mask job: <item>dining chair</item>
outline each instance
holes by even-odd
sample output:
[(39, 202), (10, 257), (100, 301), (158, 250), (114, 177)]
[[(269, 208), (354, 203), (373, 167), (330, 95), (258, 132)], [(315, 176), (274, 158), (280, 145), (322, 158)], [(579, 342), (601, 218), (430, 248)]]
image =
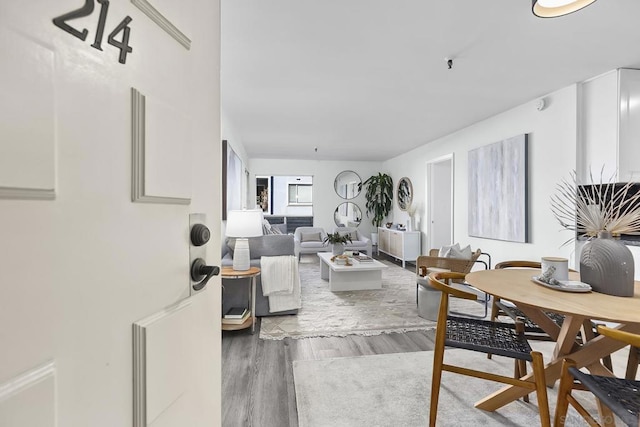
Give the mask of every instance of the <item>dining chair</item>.
[[(451, 287), (452, 281), (464, 279), (465, 274), (453, 272), (435, 272), (428, 275), (429, 285), (441, 291), (441, 296), (436, 329), (430, 405), (430, 427), (435, 427), (442, 373), (444, 371), (522, 387), (536, 392), (537, 396), (541, 426), (550, 426), (550, 418), (545, 378), (543, 357), (540, 352), (533, 351), (524, 335), (522, 322), (505, 323), (448, 315), (449, 296), (467, 299), (476, 299), (476, 295), (459, 288)], [(531, 380), (526, 380), (444, 363), (445, 348), (451, 347), (486, 353), (491, 353), (515, 359), (523, 365), (527, 362), (532, 363), (533, 376)]]
[[(517, 318), (522, 319), (524, 324), (528, 339), (543, 340), (548, 341), (552, 339), (541, 327), (527, 316), (513, 304), (498, 297), (493, 296), (490, 319), (494, 321), (503, 316), (507, 316), (513, 320)], [(516, 268), (524, 268), (541, 269), (541, 263), (534, 261), (512, 260), (501, 262), (495, 265), (495, 269)], [(561, 327), (564, 320), (564, 315), (552, 312), (544, 312), (556, 324)]]
[[(606, 406), (628, 426), (638, 427), (639, 423), (640, 403), (640, 381), (590, 374), (580, 371), (573, 360), (564, 358), (558, 391), (558, 396), (554, 420), (554, 427), (564, 426), (567, 419), (567, 411), (570, 403), (591, 426), (601, 426), (572, 395), (572, 390), (584, 390), (590, 392)], [(640, 335), (630, 333), (599, 325), (597, 326), (599, 334), (621, 341), (636, 347), (640, 347)]]
[(466, 273), (470, 272), (477, 260), (483, 253), (480, 248), (472, 253), (469, 259), (442, 257), (438, 257), (439, 249), (430, 249), (428, 256), (422, 255), (418, 258), (420, 262), (416, 262), (416, 267), (424, 266), (427, 270), (431, 269), (438, 270), (446, 270), (454, 272)]
[[(513, 320), (520, 318), (523, 322), (527, 339), (534, 340), (547, 341), (554, 340), (535, 322), (527, 316), (511, 302), (505, 301), (493, 296), (490, 320), (494, 321), (502, 316), (507, 316)], [(541, 263), (536, 261), (520, 260), (507, 260), (494, 265), (496, 269), (517, 268), (524, 268), (541, 269)], [(587, 323), (583, 328), (582, 335), (576, 336), (577, 342), (586, 341), (593, 338), (596, 334), (596, 324)], [(547, 311), (544, 313), (559, 327), (561, 327), (565, 318), (563, 314)], [(612, 364), (610, 356), (606, 356), (603, 360), (603, 364), (610, 370), (612, 370)], [(491, 359), (491, 353), (486, 356)], [(570, 273), (576, 270), (569, 269)], [(527, 372), (521, 372), (522, 376)]]
[(628, 358), (627, 366), (625, 375), (625, 379), (634, 380), (636, 377), (638, 366), (640, 363), (640, 347), (635, 346), (631, 345), (630, 348)]
[[(416, 261), (417, 286), (416, 291), (416, 301), (419, 301), (418, 294), (420, 287), (425, 285), (427, 281), (423, 280), (432, 272), (456, 272), (465, 274), (470, 272), (476, 263), (480, 264), (486, 269), (491, 269), (491, 255), (479, 249), (473, 252), (470, 259), (465, 259), (445, 257), (438, 256), (440, 249), (431, 249), (428, 256), (424, 255), (420, 255)], [(485, 293), (474, 288), (470, 287), (477, 295), (476, 300), (484, 305), (484, 314), (480, 315), (458, 312), (450, 312), (453, 314), (463, 315), (468, 317), (481, 318), (487, 318), (490, 297)], [(463, 279), (457, 281), (462, 285), (469, 286)]]

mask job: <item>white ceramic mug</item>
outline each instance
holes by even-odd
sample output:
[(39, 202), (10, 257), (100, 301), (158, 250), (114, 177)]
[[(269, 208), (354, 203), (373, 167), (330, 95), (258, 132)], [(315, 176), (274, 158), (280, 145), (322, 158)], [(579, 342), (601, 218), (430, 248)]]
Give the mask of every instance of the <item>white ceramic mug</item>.
[(568, 280), (568, 259), (564, 258), (556, 257), (541, 257), (541, 267), (542, 275), (546, 271), (551, 267), (556, 268), (552, 276), (550, 276), (558, 280)]

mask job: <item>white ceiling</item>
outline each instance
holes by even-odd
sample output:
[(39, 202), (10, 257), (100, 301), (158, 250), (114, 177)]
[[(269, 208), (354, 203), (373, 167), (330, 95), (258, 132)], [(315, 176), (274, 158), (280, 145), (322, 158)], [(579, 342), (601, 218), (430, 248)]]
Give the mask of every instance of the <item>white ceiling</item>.
[[(541, 19), (531, 14), (531, 0), (222, 0), (222, 54), (221, 77), (222, 107), (239, 134), (250, 158), (330, 159), (341, 160), (386, 160), (491, 116), (559, 89), (617, 68), (640, 68), (640, 0), (600, 0), (583, 10), (561, 18)], [(446, 57), (453, 57), (453, 68), (448, 70)]]

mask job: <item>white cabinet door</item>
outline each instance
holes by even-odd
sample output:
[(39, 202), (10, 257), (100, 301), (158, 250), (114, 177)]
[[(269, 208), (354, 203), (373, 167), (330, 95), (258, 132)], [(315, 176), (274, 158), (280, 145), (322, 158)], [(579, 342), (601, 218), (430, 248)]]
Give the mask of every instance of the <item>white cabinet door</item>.
[(640, 166), (638, 162), (640, 158), (640, 70), (622, 69), (619, 72), (619, 100), (618, 147), (618, 152), (619, 181), (632, 181), (636, 182), (640, 181)]

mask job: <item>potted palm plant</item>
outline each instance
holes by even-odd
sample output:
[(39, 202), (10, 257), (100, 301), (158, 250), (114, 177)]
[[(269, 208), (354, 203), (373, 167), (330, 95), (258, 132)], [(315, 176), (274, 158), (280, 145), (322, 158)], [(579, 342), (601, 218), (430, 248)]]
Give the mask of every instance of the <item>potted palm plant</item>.
[(323, 243), (330, 243), (332, 246), (332, 253), (335, 255), (340, 255), (344, 253), (344, 244), (352, 242), (352, 238), (348, 233), (342, 234), (336, 231), (335, 233), (328, 233), (326, 237), (324, 238)]
[(381, 225), (392, 208), (392, 202), (394, 189), (392, 177), (387, 174), (379, 173), (368, 178), (363, 184), (367, 188), (365, 193), (367, 216), (371, 218), (372, 223), (376, 231), (371, 234), (372, 243), (377, 245), (378, 241), (377, 230)]

